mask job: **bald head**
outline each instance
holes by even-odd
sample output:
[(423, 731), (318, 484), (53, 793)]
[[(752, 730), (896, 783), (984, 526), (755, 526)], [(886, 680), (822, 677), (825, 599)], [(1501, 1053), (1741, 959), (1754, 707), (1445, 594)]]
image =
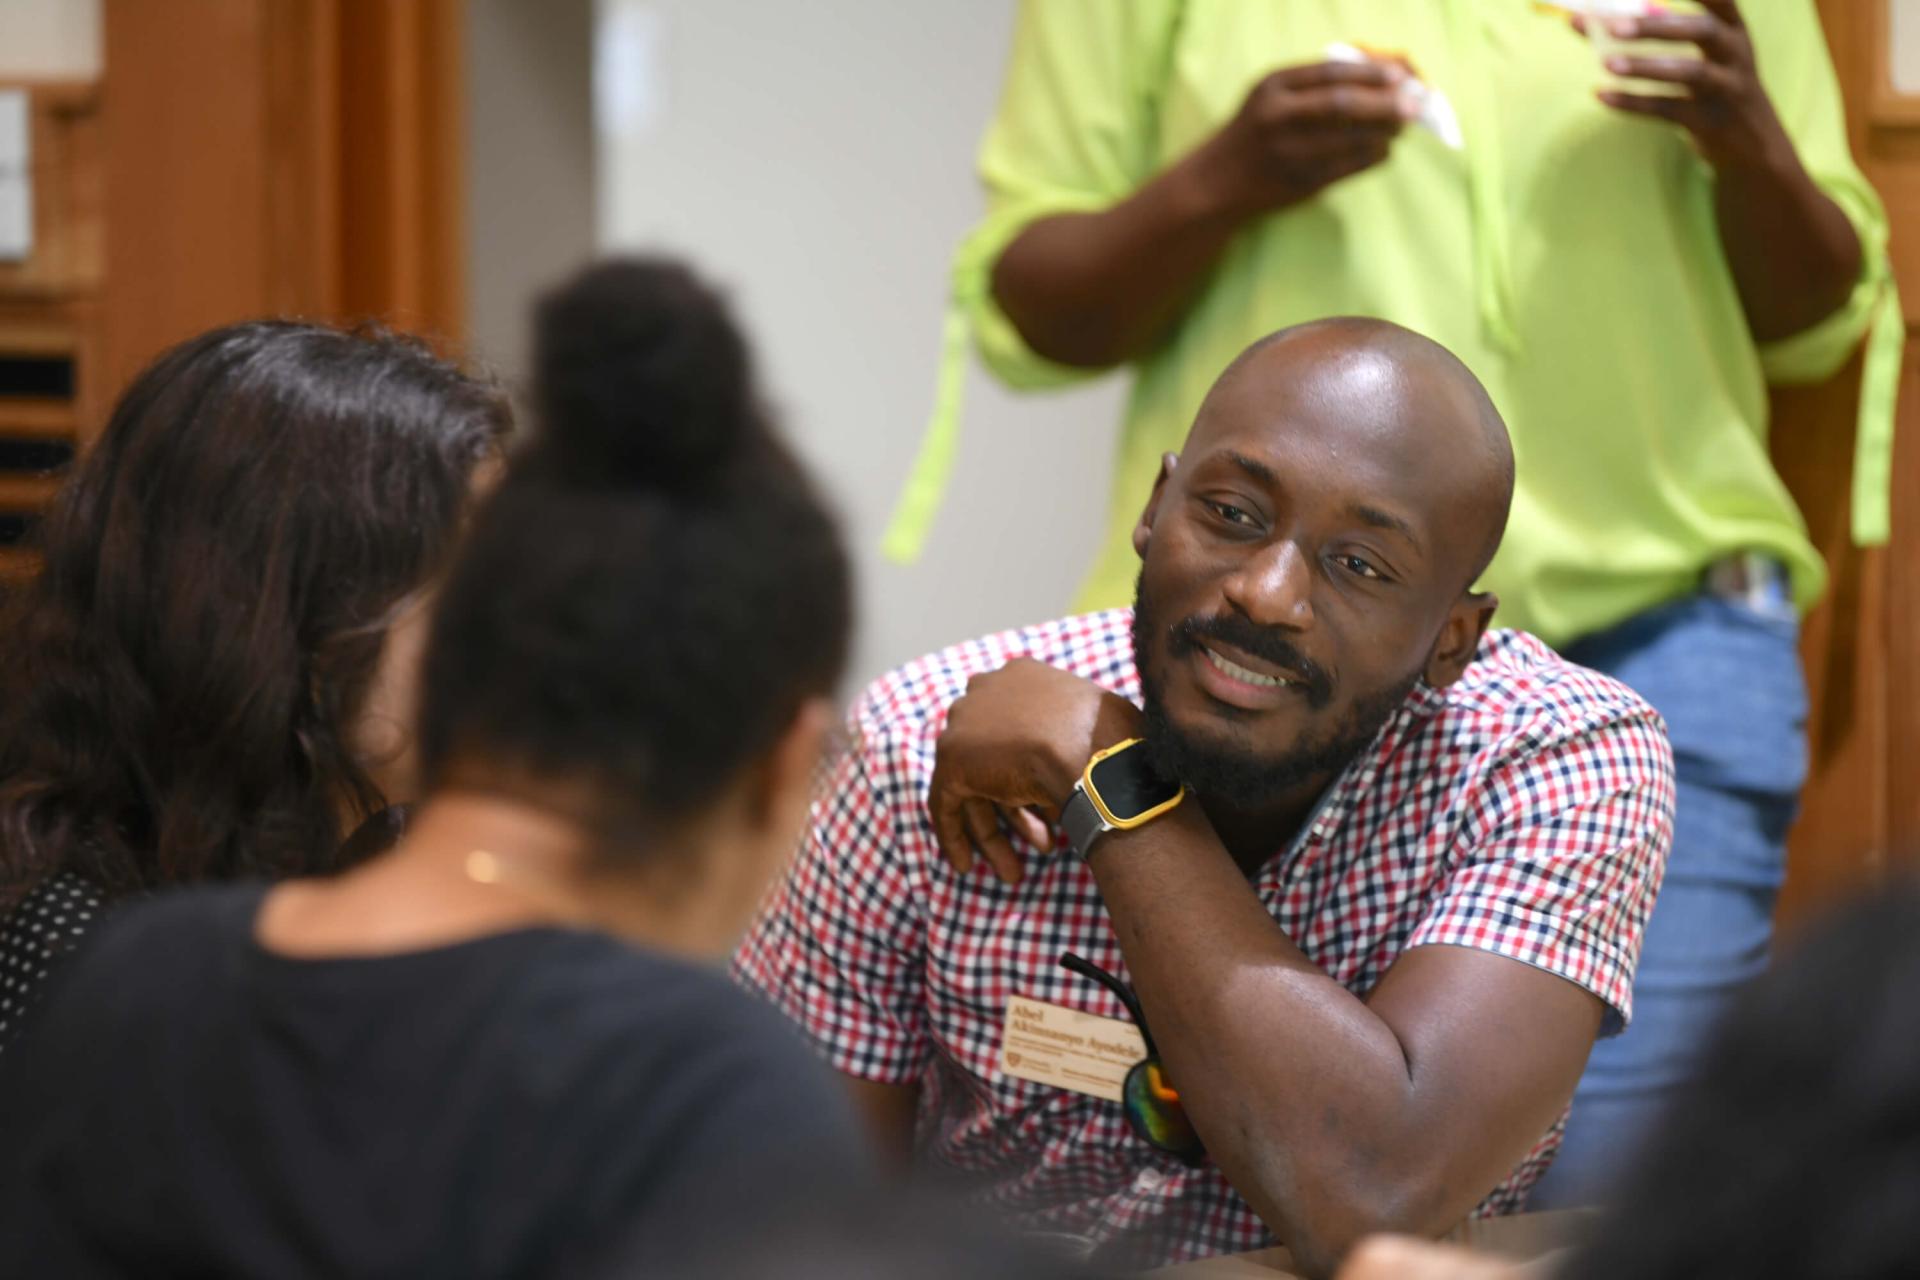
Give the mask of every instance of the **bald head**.
[(1426, 338), (1378, 320), (1338, 319), (1291, 328), (1253, 345), (1211, 388), (1180, 456), (1167, 459), (1133, 536), (1142, 561), (1133, 631), (1151, 750), (1162, 772), (1242, 813), (1256, 813), (1289, 785), (1313, 792), (1353, 759), (1419, 683), (1444, 689), (1473, 663), (1498, 601), (1472, 589), (1503, 532), (1513, 484), (1513, 461), (1504, 426), (1483, 388), (1457, 358)]
[(1422, 509), (1425, 523), (1456, 553), (1467, 587), (1479, 577), (1497, 549), (1505, 527), (1514, 485), (1514, 459), (1505, 423), (1478, 378), (1454, 354), (1429, 338), (1387, 321), (1342, 316), (1290, 327), (1256, 341), (1229, 365), (1211, 389), (1189, 436), (1187, 451), (1213, 443), (1224, 433), (1276, 434), (1323, 453), (1397, 501)]

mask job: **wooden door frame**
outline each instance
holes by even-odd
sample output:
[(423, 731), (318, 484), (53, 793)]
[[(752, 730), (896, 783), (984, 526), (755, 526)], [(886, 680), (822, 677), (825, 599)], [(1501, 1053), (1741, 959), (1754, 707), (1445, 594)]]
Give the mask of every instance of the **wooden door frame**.
[(464, 4), (451, 0), (104, 0), (107, 271), (102, 335), (110, 385), (114, 390), (167, 345), (214, 325), (264, 315), (292, 315), (350, 322), (370, 319), (458, 344), (465, 332)]
[(1847, 105), (1853, 153), (1887, 205), (1894, 233), (1890, 250), (1904, 301), (1907, 332), (1895, 453), (1892, 535), (1886, 548), (1857, 549), (1850, 537), (1850, 493), (1860, 360), (1826, 386), (1774, 393), (1773, 454), (1832, 573), (1828, 596), (1807, 620), (1801, 641), (1811, 697), (1809, 781), (1790, 847), (1789, 876), (1780, 915), (1789, 926), (1830, 901), (1920, 860), (1920, 680), (1920, 437), (1920, 367), (1913, 340), (1920, 303), (1920, 241), (1901, 232), (1920, 218), (1920, 111), (1888, 100), (1887, 35), (1883, 0), (1817, 0)]

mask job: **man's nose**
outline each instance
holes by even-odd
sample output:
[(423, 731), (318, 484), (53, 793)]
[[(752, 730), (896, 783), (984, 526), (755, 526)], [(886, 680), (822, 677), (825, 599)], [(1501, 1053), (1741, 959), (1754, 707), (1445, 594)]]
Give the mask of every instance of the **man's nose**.
[(1310, 629), (1314, 622), (1312, 592), (1314, 577), (1312, 560), (1292, 539), (1281, 539), (1265, 546), (1251, 555), (1227, 581), (1223, 590), (1229, 603), (1257, 625), (1284, 627), (1295, 631)]

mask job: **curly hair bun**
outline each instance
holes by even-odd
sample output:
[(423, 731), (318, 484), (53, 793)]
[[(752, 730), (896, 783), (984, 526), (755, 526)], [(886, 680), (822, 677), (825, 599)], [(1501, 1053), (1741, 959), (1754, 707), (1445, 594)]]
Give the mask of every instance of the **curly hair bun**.
[(534, 398), (543, 431), (535, 446), (548, 470), (566, 483), (589, 487), (636, 487), (678, 492), (701, 488), (722, 473), (760, 426), (754, 399), (748, 347), (721, 297), (684, 265), (664, 258), (610, 260), (587, 269), (541, 299), (535, 329)]

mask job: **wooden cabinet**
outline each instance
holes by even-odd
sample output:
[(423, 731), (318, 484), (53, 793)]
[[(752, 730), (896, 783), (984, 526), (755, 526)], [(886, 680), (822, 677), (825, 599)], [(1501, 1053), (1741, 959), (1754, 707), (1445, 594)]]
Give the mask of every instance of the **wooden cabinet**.
[(1884, 20), (1886, 0), (1821, 0), (1820, 7), (1847, 103), (1854, 153), (1887, 204), (1893, 231), (1893, 259), (1905, 306), (1909, 337), (1901, 388), (1892, 539), (1887, 547), (1864, 551), (1850, 545), (1847, 515), (1858, 366), (1825, 387), (1777, 393), (1772, 437), (1776, 461), (1797, 497), (1833, 573), (1833, 587), (1804, 630), (1803, 651), (1813, 698), (1810, 781), (1792, 841), (1788, 885), (1780, 909), (1786, 928), (1835, 897), (1920, 861), (1920, 370), (1912, 338), (1920, 301), (1920, 101), (1902, 100), (1888, 91), (1890, 24)]
[(103, 338), (109, 385), (117, 387), (167, 345), (213, 325), (267, 314), (381, 322), (457, 342), (464, 328), (462, 3), (447, 0), (106, 0), (104, 11), (107, 254)]
[(32, 232), (31, 250), (23, 260), (0, 262), (0, 578), (19, 573), (32, 562), (23, 546), (57, 484), (59, 473), (105, 404), (106, 377), (99, 352), (104, 233), (99, 90), (93, 82), (14, 81), (2, 87), (27, 93)]
[(268, 314), (378, 322), (458, 343), (464, 327), (462, 2), (440, 0), (104, 0), (104, 71), (100, 82), (23, 82), (4, 86), (28, 90), (34, 241), (26, 261), (0, 263), (0, 578), (31, 566), (25, 546), (67, 460), (97, 432), (118, 389), (166, 346), (215, 325)]
[(104, 69), (100, 83), (31, 83), (29, 89), (35, 242), (26, 262), (0, 264), (0, 576), (31, 563), (21, 548), (65, 461), (95, 433), (119, 388), (165, 347), (214, 325), (266, 315), (376, 321), (458, 343), (464, 327), (462, 2), (440, 0), (104, 0)]

